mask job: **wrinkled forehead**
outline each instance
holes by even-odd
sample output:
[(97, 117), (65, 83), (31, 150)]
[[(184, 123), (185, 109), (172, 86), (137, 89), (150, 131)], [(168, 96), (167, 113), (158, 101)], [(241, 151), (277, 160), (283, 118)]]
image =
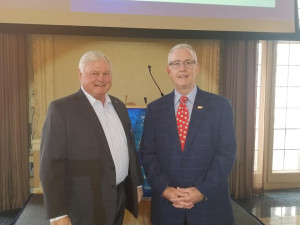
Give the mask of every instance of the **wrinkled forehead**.
[(111, 63), (107, 56), (105, 56), (102, 52), (92, 51), (84, 54), (81, 58), (79, 62), (79, 68), (82, 73), (83, 71), (87, 65), (95, 62), (101, 60), (106, 61), (110, 67), (111, 69)]
[(169, 54), (168, 59), (168, 63), (170, 63), (172, 61), (180, 60), (180, 61), (189, 59), (196, 60), (197, 60), (197, 58), (195, 54), (191, 49), (184, 47), (180, 48), (179, 48), (172, 50)]
[(86, 61), (83, 68), (84, 71), (91, 70), (95, 70), (95, 71), (99, 70), (103, 71), (101, 70), (106, 70), (110, 71), (111, 69), (111, 64), (104, 58), (98, 58), (100, 59)]

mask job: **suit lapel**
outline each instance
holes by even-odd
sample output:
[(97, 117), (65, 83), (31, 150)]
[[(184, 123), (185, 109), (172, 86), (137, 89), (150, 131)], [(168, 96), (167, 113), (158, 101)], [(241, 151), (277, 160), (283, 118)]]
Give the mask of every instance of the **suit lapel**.
[[(133, 139), (133, 132), (131, 123), (129, 119), (127, 110), (123, 103), (119, 101), (119, 100), (112, 96), (110, 96), (113, 106), (116, 112), (119, 117), (121, 122), (126, 136), (128, 147), (128, 152), (130, 160), (129, 159), (130, 164), (135, 161), (134, 156), (135, 150), (134, 152), (135, 148), (136, 150), (134, 141), (130, 141)], [(130, 166), (130, 170), (135, 168), (134, 166)]]
[(165, 108), (163, 111), (163, 119), (166, 123), (166, 125), (169, 129), (170, 135), (170, 137), (172, 137), (174, 142), (176, 143), (176, 151), (182, 153), (181, 148), (177, 126), (175, 111), (174, 107), (174, 91), (164, 97), (165, 98), (162, 104)]
[[(117, 99), (112, 96), (110, 96), (113, 106), (121, 122), (127, 138), (127, 142), (129, 142), (130, 139), (129, 139), (133, 133), (130, 121), (129, 120), (127, 110), (125, 106), (124, 108), (124, 104)], [(123, 111), (126, 110), (125, 112)]]
[(202, 123), (204, 118), (205, 118), (206, 112), (205, 92), (204, 92), (198, 88), (197, 87), (197, 92), (191, 115), (189, 128), (188, 129), (187, 140), (186, 138), (185, 149), (187, 149), (188, 150), (191, 143), (194, 137)]
[(112, 96), (109, 96), (111, 99), (112, 104), (118, 116), (119, 117), (124, 129), (125, 133), (127, 132), (126, 122), (127, 114), (124, 114), (124, 109), (123, 109), (124, 107), (122, 102), (121, 102), (117, 99)]
[(109, 159), (113, 160), (105, 134), (100, 122), (93, 108), (85, 95), (81, 89), (77, 92), (78, 102), (79, 106), (81, 110), (85, 115), (87, 118), (87, 120), (90, 125), (91, 129), (94, 129), (95, 131), (96, 136), (97, 136), (100, 143), (99, 150), (103, 148), (105, 153), (106, 153), (109, 158)]

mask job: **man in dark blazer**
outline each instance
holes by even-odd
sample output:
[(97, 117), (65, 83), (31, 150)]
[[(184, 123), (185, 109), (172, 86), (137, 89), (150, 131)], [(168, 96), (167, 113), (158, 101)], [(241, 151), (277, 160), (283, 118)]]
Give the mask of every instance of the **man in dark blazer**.
[[(196, 76), (199, 70), (196, 53), (190, 45), (180, 44), (173, 47), (169, 53), (168, 60), (167, 72), (173, 83), (175, 88), (173, 92), (149, 104), (146, 113), (144, 124), (144, 130), (141, 145), (142, 160), (146, 175), (152, 190), (151, 218), (153, 225), (233, 225), (234, 223), (227, 178), (231, 170), (235, 159), (236, 147), (232, 108), (229, 100), (221, 96), (206, 92), (198, 88), (195, 83)], [(187, 134), (179, 132), (181, 119), (177, 120), (177, 113), (184, 112), (187, 107), (187, 121), (183, 122), (186, 126)], [(182, 105), (178, 100), (185, 95)]]
[(51, 224), (76, 225), (121, 225), (123, 220), (125, 207), (137, 218), (138, 214), (138, 203), (141, 199), (143, 178), (135, 147), (135, 144), (130, 121), (125, 105), (118, 99), (107, 94), (112, 85), (112, 72), (110, 60), (101, 52), (91, 51), (84, 54), (80, 60), (78, 74), (81, 85), (80, 91), (71, 95), (54, 101), (50, 104), (42, 132), (40, 163), (40, 175), (45, 204)]

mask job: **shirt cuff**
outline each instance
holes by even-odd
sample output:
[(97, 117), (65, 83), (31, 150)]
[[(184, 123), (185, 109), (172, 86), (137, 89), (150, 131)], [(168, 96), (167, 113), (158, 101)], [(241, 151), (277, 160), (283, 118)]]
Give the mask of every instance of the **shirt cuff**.
[(52, 218), (50, 219), (50, 223), (58, 220), (68, 216), (69, 215), (62, 215), (64, 216), (55, 217), (57, 218)]

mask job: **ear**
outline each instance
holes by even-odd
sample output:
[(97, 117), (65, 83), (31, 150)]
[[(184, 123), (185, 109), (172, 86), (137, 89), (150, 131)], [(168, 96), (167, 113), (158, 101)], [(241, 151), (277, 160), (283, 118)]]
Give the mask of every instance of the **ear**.
[(167, 65), (166, 70), (169, 77), (170, 77), (170, 69), (169, 65)]
[(197, 63), (196, 66), (196, 71), (198, 75), (200, 68), (200, 67), (199, 63)]
[(82, 78), (82, 74), (79, 68), (78, 71), (78, 78), (81, 82)]

